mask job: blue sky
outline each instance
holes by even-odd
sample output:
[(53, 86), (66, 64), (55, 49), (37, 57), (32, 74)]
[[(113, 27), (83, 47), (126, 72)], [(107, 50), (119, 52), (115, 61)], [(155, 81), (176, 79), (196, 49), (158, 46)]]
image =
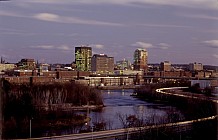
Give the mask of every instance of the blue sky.
[(93, 54), (103, 53), (115, 58), (115, 61), (125, 59), (133, 61), (133, 54), (135, 49), (140, 48), (145, 48), (148, 52), (148, 63), (159, 63), (162, 61), (169, 61), (172, 63), (186, 64), (196, 62), (213, 65), (218, 65), (218, 0), (9, 0), (11, 1), (0, 2), (0, 55), (8, 62), (17, 62), (23, 58), (33, 58), (39, 62), (52, 63), (70, 63), (74, 61), (74, 46), (88, 45), (93, 48)]

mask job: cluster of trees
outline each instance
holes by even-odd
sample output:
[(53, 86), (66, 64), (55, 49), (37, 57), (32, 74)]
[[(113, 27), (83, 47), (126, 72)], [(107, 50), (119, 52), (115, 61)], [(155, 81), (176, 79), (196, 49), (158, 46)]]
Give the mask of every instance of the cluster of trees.
[[(6, 79), (3, 83), (2, 93), (3, 103), (3, 116), (4, 120), (3, 125), (3, 137), (8, 138), (20, 138), (29, 136), (29, 124), (31, 119), (34, 122), (33, 129), (39, 129), (43, 130), (44, 128), (49, 129), (57, 129), (60, 127), (70, 128), (74, 129), (73, 126), (77, 127), (81, 127), (87, 119), (85, 115), (79, 115), (73, 112), (70, 108), (75, 106), (90, 105), (103, 105), (103, 101), (101, 95), (99, 91), (83, 85), (79, 85), (71, 82), (67, 83), (40, 84), (17, 84), (9, 83)], [(55, 109), (51, 106), (58, 105), (60, 109)], [(66, 108), (66, 104), (68, 105), (69, 109)], [(47, 110), (44, 110), (46, 106)], [(64, 111), (65, 108), (68, 111)], [(41, 130), (37, 130), (38, 132)]]
[[(186, 119), (193, 119), (198, 118), (211, 116), (216, 115), (216, 104), (211, 101), (210, 99), (206, 98), (189, 98), (177, 96), (174, 96), (166, 94), (161, 94), (156, 92), (156, 89), (164, 87), (169, 87), (171, 86), (167, 86), (158, 84), (159, 85), (148, 85), (135, 90), (135, 91), (137, 94), (137, 96), (135, 96), (144, 100), (155, 102), (160, 102), (165, 104), (174, 106), (180, 109), (186, 115)], [(177, 91), (176, 91), (174, 92), (179, 92)]]
[[(179, 140), (188, 139), (192, 140), (199, 139), (207, 139), (216, 140), (217, 138), (217, 129), (216, 122), (218, 120), (212, 120), (200, 122), (196, 122), (192, 124), (188, 125), (180, 126), (181, 125), (174, 123), (175, 124), (171, 127), (167, 126), (167, 123), (171, 122), (170, 120), (174, 120), (172, 122), (177, 122), (181, 119), (184, 119), (175, 114), (171, 115), (169, 114), (167, 115), (159, 118), (158, 116), (150, 116), (153, 118), (145, 118), (135, 115), (120, 115), (120, 119), (123, 124), (123, 127), (127, 129), (124, 136), (117, 138), (118, 139), (122, 140), (126, 139), (137, 140), (170, 140), (168, 139), (174, 140), (181, 139)], [(178, 118), (175, 119), (175, 117), (179, 117)], [(166, 119), (170, 119), (168, 120), (170, 121), (166, 120)], [(154, 127), (157, 126), (159, 127)]]
[[(184, 116), (183, 120), (192, 120), (207, 117), (212, 116), (217, 114), (217, 111), (216, 104), (212, 102), (209, 98), (189, 98), (174, 96), (169, 95), (165, 94), (160, 94), (155, 92), (156, 89), (164, 87), (173, 87), (173, 85), (157, 84), (159, 85), (147, 85), (138, 89), (134, 90), (137, 94), (137, 96), (135, 96), (144, 100), (155, 102), (159, 102), (163, 103), (167, 105), (171, 105), (176, 107), (181, 111)], [(205, 139), (212, 138), (212, 139), (216, 138), (216, 132), (213, 130), (216, 130), (216, 120), (211, 120), (213, 121), (208, 121), (200, 123), (197, 123), (193, 124), (192, 129), (190, 132), (186, 131), (183, 134), (188, 136), (187, 138), (193, 139), (194, 138), (201, 138)], [(172, 137), (177, 138), (175, 139), (179, 138), (177, 133), (172, 131), (174, 130), (169, 129), (170, 131), (166, 133), (166, 132), (163, 132), (167, 135), (163, 136), (165, 135), (162, 136), (168, 139), (172, 139)], [(153, 138), (158, 136), (153, 133), (143, 132), (143, 135), (139, 135), (143, 137), (146, 133), (148, 138), (150, 134)], [(176, 118), (178, 118), (176, 114), (171, 114), (173, 115), (168, 118), (169, 120), (171, 119), (177, 121)], [(200, 90), (198, 85), (194, 85), (194, 87), (190, 87), (195, 91), (196, 94), (196, 90)], [(161, 135), (162, 131), (159, 131), (158, 135)], [(164, 127), (163, 129), (164, 131), (166, 131)]]
[(202, 94), (208, 96), (212, 96), (212, 88), (210, 87), (206, 87), (203, 89), (200, 88), (200, 84), (198, 83), (195, 84), (189, 87), (188, 91), (194, 93)]

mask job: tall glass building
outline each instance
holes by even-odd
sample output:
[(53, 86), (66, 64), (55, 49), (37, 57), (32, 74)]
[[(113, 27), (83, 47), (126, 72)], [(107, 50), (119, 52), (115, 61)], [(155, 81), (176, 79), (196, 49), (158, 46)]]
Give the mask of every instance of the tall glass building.
[(146, 49), (136, 49), (134, 53), (134, 70), (138, 70), (147, 72), (148, 66), (147, 60), (148, 58), (148, 53)]
[(82, 47), (75, 47), (75, 61), (77, 69), (77, 70), (82, 71), (90, 71), (91, 69), (91, 64), (92, 52), (92, 48), (90, 47), (84, 46), (80, 46)]
[(117, 69), (122, 70), (131, 69), (131, 62), (127, 60), (123, 59), (125, 60), (116, 61), (116, 65)]

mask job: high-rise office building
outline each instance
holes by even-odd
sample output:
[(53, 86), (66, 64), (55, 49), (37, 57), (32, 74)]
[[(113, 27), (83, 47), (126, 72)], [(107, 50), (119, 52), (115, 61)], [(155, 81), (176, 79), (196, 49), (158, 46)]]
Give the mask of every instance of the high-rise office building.
[(131, 62), (127, 60), (123, 59), (125, 60), (116, 61), (116, 68), (120, 70), (130, 69), (131, 67)]
[(92, 48), (90, 47), (84, 46), (80, 46), (82, 47), (75, 47), (75, 61), (77, 69), (77, 70), (82, 71), (90, 71), (91, 69), (91, 62), (92, 52)]
[(139, 70), (147, 72), (148, 66), (147, 60), (148, 58), (148, 53), (146, 49), (136, 49), (134, 53), (134, 70)]
[(114, 71), (114, 58), (112, 57), (108, 57), (107, 55), (103, 54), (95, 54), (94, 56), (93, 54), (92, 60), (92, 64), (91, 69), (92, 71), (97, 73), (98, 74), (112, 74)]
[(168, 61), (163, 61), (165, 62), (161, 62), (160, 65), (160, 70), (163, 71), (171, 71), (171, 63)]
[(18, 63), (19, 64), (17, 64), (20, 69), (33, 70), (36, 68), (36, 64), (34, 59), (21, 59), (20, 63), (19, 61)]
[(190, 63), (189, 66), (189, 70), (192, 71), (199, 71), (203, 70), (203, 66), (202, 63), (198, 63), (194, 62), (196, 63)]

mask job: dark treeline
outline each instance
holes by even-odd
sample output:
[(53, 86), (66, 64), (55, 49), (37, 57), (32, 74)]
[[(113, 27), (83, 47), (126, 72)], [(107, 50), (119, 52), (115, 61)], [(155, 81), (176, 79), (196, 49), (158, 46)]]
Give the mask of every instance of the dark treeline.
[[(217, 109), (216, 107), (217, 105), (206, 97), (204, 98), (188, 98), (175, 96), (164, 94), (157, 93), (155, 90), (159, 88), (168, 87), (185, 86), (189, 86), (189, 83), (182, 83), (182, 85), (177, 83), (166, 83), (164, 84), (159, 84), (149, 85), (136, 89), (135, 91), (137, 94), (136, 98), (137, 97), (144, 100), (149, 101), (162, 103), (167, 105), (171, 105), (176, 107), (182, 112), (184, 116), (184, 120), (182, 121), (189, 120), (193, 120), (206, 117), (212, 116), (217, 114)], [(190, 129), (184, 130), (186, 131), (181, 131), (177, 132), (172, 129), (164, 128), (158, 130), (154, 130), (147, 132), (147, 131), (140, 135), (137, 133), (136, 135), (142, 139), (212, 139), (216, 140), (217, 138), (217, 120), (212, 120), (210, 121), (201, 122), (193, 123), (193, 124)], [(179, 121), (176, 119), (171, 119), (175, 121), (168, 121), (170, 122), (174, 122)], [(137, 137), (135, 136), (134, 135), (133, 139)]]
[[(216, 104), (210, 100), (209, 99), (206, 95), (205, 98), (187, 98), (179, 96), (174, 96), (165, 94), (161, 94), (156, 92), (156, 89), (166, 87), (174, 87), (178, 86), (181, 87), (185, 86), (188, 87), (190, 86), (189, 83), (175, 84), (177, 83), (166, 83), (164, 84), (160, 84), (146, 85), (137, 89), (135, 89), (135, 91), (137, 94), (136, 98), (137, 97), (148, 101), (157, 102), (163, 103), (167, 105), (172, 105), (176, 107), (184, 113), (186, 119), (189, 120), (201, 118), (211, 116), (216, 115)], [(191, 97), (191, 92), (190, 95)]]
[(82, 85), (77, 84), (69, 82), (69, 83), (38, 84), (14, 84), (7, 81), (3, 81), (2, 95), (3, 107), (3, 134), (3, 138), (28, 138), (30, 134), (29, 135), (30, 125), (30, 119), (32, 122), (32, 136), (38, 136), (39, 133), (43, 133), (47, 130), (53, 130), (56, 132), (53, 134), (47, 134), (48, 136), (53, 135), (58, 135), (56, 130), (60, 130), (64, 128), (69, 129), (74, 133), (80, 129), (88, 119), (86, 115), (82, 114), (77, 114), (73, 111), (73, 107), (77, 106), (88, 105), (103, 106), (103, 101), (101, 95), (98, 90)]

